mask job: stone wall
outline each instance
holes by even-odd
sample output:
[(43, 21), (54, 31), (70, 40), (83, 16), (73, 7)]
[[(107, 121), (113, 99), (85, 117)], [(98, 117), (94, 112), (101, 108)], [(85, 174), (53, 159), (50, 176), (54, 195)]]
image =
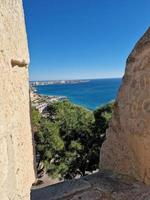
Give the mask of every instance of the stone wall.
[(109, 128), (107, 132), (107, 137), (106, 141), (103, 146), (101, 152), (101, 168), (109, 169), (114, 171), (118, 173), (126, 174), (135, 178), (147, 184), (150, 184), (150, 28), (139, 41), (130, 55), (127, 60), (127, 64), (124, 79), (118, 95), (112, 120)]
[(24, 22), (24, 18), (22, 6), (22, 0), (1, 0), (0, 3), (0, 200), (28, 200), (30, 195), (30, 191), (31, 185), (34, 181), (33, 156), (32, 138), (30, 122), (29, 88), (28, 69), (29, 58), (25, 27)]

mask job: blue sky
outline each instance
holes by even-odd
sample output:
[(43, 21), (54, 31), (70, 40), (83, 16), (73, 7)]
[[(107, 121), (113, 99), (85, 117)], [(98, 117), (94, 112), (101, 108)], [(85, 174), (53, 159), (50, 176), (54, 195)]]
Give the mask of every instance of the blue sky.
[(132, 49), (135, 43), (150, 25), (150, 0), (24, 0), (24, 5), (28, 37), (31, 61), (30, 68), (30, 80), (73, 79), (122, 77), (124, 71), (126, 58)]

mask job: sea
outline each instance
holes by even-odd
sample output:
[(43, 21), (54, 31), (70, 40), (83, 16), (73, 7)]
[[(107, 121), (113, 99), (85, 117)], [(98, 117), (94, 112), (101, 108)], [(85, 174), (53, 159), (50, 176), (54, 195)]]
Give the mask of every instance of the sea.
[(37, 91), (38, 94), (45, 95), (64, 96), (66, 96), (69, 100), (75, 104), (85, 107), (85, 108), (93, 110), (98, 108), (99, 107), (112, 101), (115, 100), (118, 91), (121, 84), (121, 78), (115, 78), (111, 79), (100, 79), (88, 80), (84, 82), (64, 84), (59, 84), (43, 85), (39, 85), (35, 87)]

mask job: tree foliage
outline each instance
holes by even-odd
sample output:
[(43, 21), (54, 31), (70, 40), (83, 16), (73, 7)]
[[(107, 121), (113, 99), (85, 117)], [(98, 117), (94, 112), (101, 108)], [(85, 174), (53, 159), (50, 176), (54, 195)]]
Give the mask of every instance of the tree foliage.
[(105, 139), (106, 133), (106, 129), (108, 128), (109, 122), (112, 116), (112, 114), (114, 107), (114, 102), (110, 102), (112, 103), (107, 104), (103, 106), (102, 106), (94, 111), (95, 123), (95, 132), (96, 132), (99, 138), (99, 134), (100, 136), (100, 147)]
[(50, 104), (47, 108), (47, 117), (45, 118), (40, 115), (33, 107), (32, 112), (32, 121), (35, 132), (36, 150), (39, 155), (40, 153), (40, 163), (42, 163), (44, 167), (45, 172), (49, 174), (50, 176), (68, 179), (72, 179), (78, 175), (83, 176), (87, 173), (92, 172), (98, 168), (99, 160), (99, 153), (100, 147), (104, 139), (101, 137), (105, 132), (112, 114), (113, 104), (109, 104), (100, 108), (93, 112), (82, 107), (75, 105), (68, 101), (61, 102)]

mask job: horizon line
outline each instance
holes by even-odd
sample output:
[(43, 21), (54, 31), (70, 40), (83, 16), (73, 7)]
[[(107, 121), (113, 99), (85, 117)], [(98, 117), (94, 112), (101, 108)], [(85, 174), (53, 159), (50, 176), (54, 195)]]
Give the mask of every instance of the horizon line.
[(36, 79), (38, 80), (28, 80), (31, 82), (36, 82), (37, 81), (41, 82), (44, 81), (42, 82), (47, 81), (67, 81), (80, 80), (98, 80), (102, 79), (100, 80), (105, 79), (122, 79), (123, 75), (122, 77), (111, 77), (97, 78), (84, 78), (78, 79), (80, 78), (70, 79), (49, 79), (45, 80), (47, 79), (43, 80), (45, 79), (41, 80)]

